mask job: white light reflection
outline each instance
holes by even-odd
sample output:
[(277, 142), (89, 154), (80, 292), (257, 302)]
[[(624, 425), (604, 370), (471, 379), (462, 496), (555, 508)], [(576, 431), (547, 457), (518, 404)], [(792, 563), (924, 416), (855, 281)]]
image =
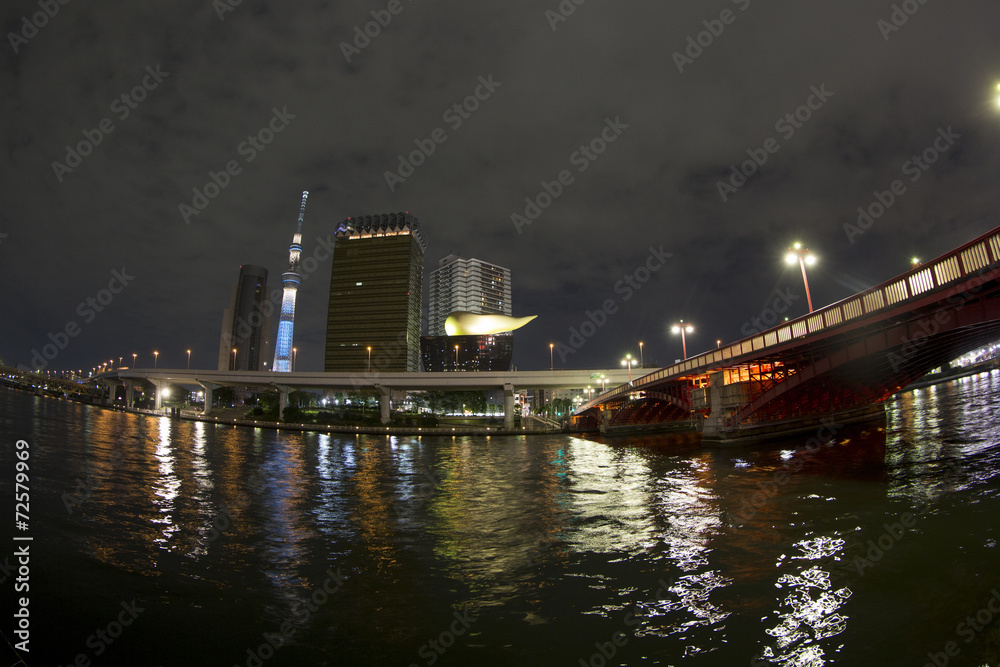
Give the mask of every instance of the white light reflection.
[[(776, 639), (775, 645), (765, 647), (761, 656), (775, 663), (800, 667), (820, 667), (827, 664), (824, 640), (842, 634), (847, 626), (847, 617), (838, 612), (853, 593), (847, 587), (833, 591), (829, 572), (812, 562), (808, 567), (795, 573), (787, 573), (780, 576), (775, 584), (778, 589), (788, 589), (788, 594), (780, 603), (785, 610), (774, 615), (779, 624), (764, 631)], [(795, 543), (802, 553), (787, 559), (783, 555), (779, 558), (778, 567), (786, 567), (799, 560), (813, 561), (829, 559), (839, 560), (838, 554), (843, 551), (845, 541), (839, 538), (817, 537)]]
[(174, 472), (174, 454), (171, 449), (169, 429), (170, 421), (165, 418), (154, 421), (159, 432), (159, 438), (155, 454), (158, 464), (159, 475), (153, 489), (154, 494), (158, 499), (154, 499), (154, 503), (159, 507), (160, 516), (151, 519), (152, 523), (165, 525), (162, 531), (163, 538), (156, 538), (154, 542), (165, 548), (171, 536), (178, 532), (179, 528), (174, 522), (173, 517), (175, 506), (174, 502), (177, 496), (181, 483)]

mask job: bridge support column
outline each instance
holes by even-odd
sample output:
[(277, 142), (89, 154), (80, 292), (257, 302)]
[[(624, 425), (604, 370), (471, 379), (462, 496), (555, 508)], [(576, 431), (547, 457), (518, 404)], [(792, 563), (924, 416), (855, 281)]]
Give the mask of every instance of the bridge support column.
[(213, 391), (221, 387), (221, 385), (202, 381), (198, 381), (198, 384), (203, 388), (204, 394), (204, 400), (202, 414), (204, 416), (210, 412), (212, 406), (213, 396)]
[(709, 385), (706, 392), (706, 398), (710, 412), (704, 421), (702, 433), (704, 438), (719, 438), (723, 432), (732, 430), (733, 424), (727, 423), (732, 416), (734, 407), (740, 407), (733, 403), (733, 396), (724, 396), (725, 378), (724, 372), (712, 372), (709, 377)]
[(279, 403), (278, 407), (279, 421), (283, 418), (285, 409), (288, 407), (288, 399), (289, 395), (294, 389), (293, 387), (282, 385), (273, 385), (279, 392)]
[(379, 394), (380, 402), (380, 419), (382, 424), (384, 425), (388, 424), (390, 420), (391, 400), (391, 389), (377, 384), (375, 386)]
[(107, 393), (103, 399), (103, 405), (108, 406), (113, 405), (117, 387), (120, 383), (113, 380), (100, 380), (101, 384)]
[(504, 384), (503, 388), (504, 402), (504, 428), (509, 430), (514, 428), (514, 392), (512, 384)]
[(162, 407), (162, 387), (167, 384), (167, 381), (159, 379), (151, 379), (149, 380), (154, 386), (154, 409), (159, 411)]

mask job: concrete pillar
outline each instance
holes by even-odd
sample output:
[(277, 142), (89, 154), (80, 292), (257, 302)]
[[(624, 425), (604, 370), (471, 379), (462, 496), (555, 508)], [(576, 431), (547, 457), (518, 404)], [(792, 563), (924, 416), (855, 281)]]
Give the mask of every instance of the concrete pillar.
[(725, 384), (724, 372), (720, 371), (709, 374), (709, 385), (706, 389), (706, 402), (710, 411), (704, 420), (703, 429), (703, 436), (711, 436), (719, 434), (726, 429), (725, 419), (729, 413), (723, 402), (722, 388)]
[(375, 386), (379, 394), (380, 400), (380, 408), (381, 412), (380, 417), (381, 423), (384, 425), (388, 424), (390, 420), (391, 400), (391, 389), (377, 384)]
[(514, 392), (513, 385), (508, 383), (503, 385), (504, 405), (504, 428), (509, 430), (514, 428)]
[(105, 406), (109, 406), (113, 405), (117, 387), (119, 382), (112, 380), (102, 380), (100, 381), (102, 386), (107, 393), (103, 398), (103, 403)]
[(166, 380), (156, 379), (152, 379), (148, 380), (154, 385), (154, 410), (161, 410), (161, 395), (163, 386), (167, 384)]
[(213, 391), (221, 387), (221, 385), (202, 381), (198, 381), (198, 384), (203, 388), (204, 394), (204, 401), (202, 415), (207, 415), (211, 409), (213, 397)]
[(288, 399), (289, 395), (294, 389), (293, 387), (282, 385), (273, 385), (279, 392), (279, 403), (278, 408), (279, 420), (283, 419), (284, 412), (288, 405)]

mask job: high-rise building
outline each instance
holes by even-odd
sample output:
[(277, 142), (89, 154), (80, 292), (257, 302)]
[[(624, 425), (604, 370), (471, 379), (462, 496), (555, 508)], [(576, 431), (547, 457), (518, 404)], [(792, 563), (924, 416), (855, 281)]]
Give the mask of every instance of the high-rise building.
[(266, 307), (268, 297), (267, 286), (267, 268), (253, 265), (242, 265), (232, 293), (229, 307), (224, 311), (218, 361), (218, 370), (260, 371), (268, 370), (267, 363), (271, 353), (271, 340), (272, 320), (270, 316), (270, 308)]
[(452, 312), (462, 311), (480, 314), (491, 314), (512, 315), (510, 270), (475, 258), (463, 258), (452, 253), (439, 261), (439, 267), (431, 275), (428, 327), (430, 336), (446, 336), (445, 321)]
[(282, 276), (283, 295), (276, 341), (272, 370), (278, 372), (290, 372), (292, 368), (294, 316), (297, 290), (301, 282), (301, 275), (299, 271), (299, 265), (302, 249), (301, 242), (301, 230), (309, 191), (303, 191), (296, 233), (294, 234), (292, 243), (289, 247), (289, 268)]
[(423, 261), (426, 244), (418, 219), (407, 212), (348, 218), (336, 230), (331, 275), (324, 370), (328, 372), (403, 371), (418, 371), (420, 366), (420, 341)]

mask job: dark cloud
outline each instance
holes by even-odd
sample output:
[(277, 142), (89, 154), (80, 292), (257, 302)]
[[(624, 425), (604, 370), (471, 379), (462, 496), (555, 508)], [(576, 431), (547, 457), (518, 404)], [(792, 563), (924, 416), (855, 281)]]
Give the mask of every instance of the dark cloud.
[[(0, 276), (4, 282), (0, 352), (7, 361), (24, 361), (70, 320), (83, 328), (52, 368), (89, 367), (101, 360), (160, 350), (162, 364), (180, 365), (189, 347), (196, 365), (213, 365), (222, 312), (241, 263), (265, 264), (278, 285), (303, 188), (312, 191), (305, 226), (306, 253), (344, 217), (408, 209), (422, 220), (428, 240), (427, 274), (448, 251), (481, 258), (513, 269), (515, 314), (541, 316), (517, 335), (516, 359), (520, 368), (545, 367), (549, 341), (567, 341), (569, 329), (611, 297), (620, 309), (568, 363), (578, 367), (612, 365), (644, 339), (646, 358), (666, 363), (680, 354), (668, 326), (681, 317), (696, 323), (689, 350), (740, 337), (740, 328), (785, 288), (801, 293), (801, 278), (781, 262), (786, 244), (799, 238), (822, 257), (810, 278), (816, 304), (830, 303), (905, 269), (910, 256), (932, 257), (997, 225), (992, 187), (1000, 171), (1000, 115), (993, 102), (1000, 52), (994, 33), (1000, 11), (994, 2), (926, 3), (886, 40), (877, 23), (893, 14), (893, 2), (794, 3), (790, 2), (635, 3), (585, 2), (553, 30), (545, 13), (560, 6), (554, 2), (471, 3), (404, 1), (400, 13), (348, 63), (340, 46), (388, 3), (308, 2), (282, 6), (246, 0), (220, 18), (212, 1), (145, 4), (70, 2), (16, 52), (6, 37), (0, 86), (5, 133), (0, 168)], [(300, 290), (296, 333), (300, 368), (320, 368), (328, 297), (329, 261)], [(842, 228), (900, 177), (907, 191), (853, 244)], [(567, 168), (575, 179), (535, 222), (518, 233), (510, 218)], [(384, 175), (438, 127), (448, 137), (406, 181), (390, 191)], [(717, 184), (771, 136), (781, 147), (724, 203)], [(124, 267), (137, 277), (105, 310), (84, 324), (76, 306), (107, 285), (112, 270)], [(187, 225), (178, 209), (232, 160), (241, 172)], [(60, 183), (51, 166), (107, 117), (115, 127)], [(626, 301), (614, 285), (661, 245), (674, 256)], [(939, 128), (951, 128), (960, 137), (916, 182), (907, 180), (903, 164), (932, 145)], [(573, 164), (573, 154), (615, 117), (629, 126), (583, 173)], [(443, 115), (491, 75), (501, 84), (459, 127), (452, 127)], [(786, 139), (774, 125), (823, 85), (834, 94)], [(679, 73), (675, 57), (726, 9), (734, 19)], [(116, 102), (157, 66), (170, 74), (123, 118)], [(244, 142), (267, 126), (276, 112), (295, 116), (251, 162)], [(15, 1), (2, 9), (5, 33), (17, 33), (39, 5)]]

